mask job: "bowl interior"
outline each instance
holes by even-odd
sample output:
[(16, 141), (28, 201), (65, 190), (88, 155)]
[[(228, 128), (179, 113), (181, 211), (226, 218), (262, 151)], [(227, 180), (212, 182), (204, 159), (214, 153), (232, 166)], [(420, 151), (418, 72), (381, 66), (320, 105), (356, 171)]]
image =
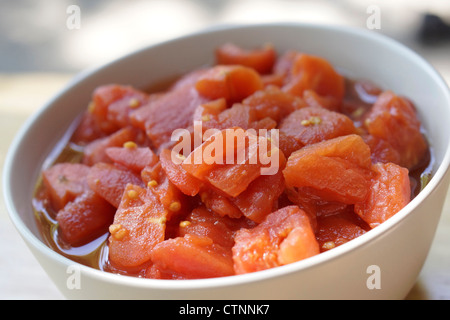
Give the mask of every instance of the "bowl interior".
[[(428, 63), (411, 51), (391, 40), (372, 31), (326, 26), (287, 24), (271, 24), (254, 26), (232, 27), (206, 31), (143, 49), (99, 68), (81, 73), (24, 125), (13, 144), (6, 160), (4, 175), (5, 199), (13, 222), (27, 241), (55, 259), (64, 259), (43, 245), (33, 214), (31, 200), (36, 180), (46, 159), (61, 139), (74, 120), (87, 106), (94, 88), (107, 83), (129, 84), (138, 88), (146, 88), (150, 85), (213, 62), (213, 52), (218, 45), (230, 41), (246, 47), (258, 46), (268, 42), (272, 43), (279, 52), (291, 49), (299, 50), (324, 57), (350, 77), (369, 79), (385, 88), (408, 97), (416, 104), (434, 154), (434, 177), (428, 187), (423, 192), (423, 197), (435, 187), (446, 171), (449, 165), (450, 109), (450, 97), (447, 85)], [(363, 241), (370, 241), (370, 237), (366, 237)], [(378, 232), (373, 232), (372, 238), (376, 236)]]

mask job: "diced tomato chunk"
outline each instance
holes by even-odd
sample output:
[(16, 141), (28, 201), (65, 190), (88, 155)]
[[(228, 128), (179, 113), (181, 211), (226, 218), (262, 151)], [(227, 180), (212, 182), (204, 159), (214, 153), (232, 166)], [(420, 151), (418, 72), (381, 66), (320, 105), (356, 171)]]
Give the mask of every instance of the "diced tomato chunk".
[(349, 204), (353, 204), (364, 200), (369, 192), (370, 180), (372, 174), (371, 167), (370, 149), (360, 136), (353, 134), (320, 142), (315, 144), (309, 145), (295, 152), (290, 156), (283, 172), (287, 187), (305, 188), (312, 193), (324, 200), (341, 202)]
[(345, 80), (343, 76), (338, 73), (330, 63), (330, 62), (321, 57), (299, 53), (294, 57), (292, 68), (292, 76), (288, 83), (283, 88), (285, 91), (302, 97), (305, 90), (312, 90), (322, 96), (330, 96), (335, 98), (340, 104), (345, 94)]
[(113, 84), (98, 87), (93, 94), (92, 101), (89, 107), (89, 111), (94, 117), (101, 130), (108, 134), (112, 133), (123, 127), (128, 126), (130, 123), (128, 117), (129, 112), (134, 109), (138, 108), (148, 102), (148, 95), (130, 86)]
[(79, 246), (85, 244), (108, 231), (108, 227), (114, 219), (115, 208), (98, 195), (91, 191), (87, 191), (71, 202), (66, 204), (64, 208), (59, 211), (56, 217), (58, 224), (58, 232), (62, 239), (72, 246)]
[(260, 223), (265, 219), (267, 215), (274, 211), (276, 207), (278, 199), (284, 190), (284, 177), (281, 169), (275, 175), (265, 175), (259, 177), (249, 184), (246, 190), (232, 200), (235, 204), (245, 216), (253, 221)]
[(168, 91), (164, 93), (157, 99), (151, 101), (146, 105), (130, 114), (131, 123), (138, 128), (145, 130), (154, 147), (158, 148), (169, 141), (174, 130), (189, 127), (192, 123), (195, 110), (200, 105), (210, 100), (200, 95), (195, 88), (195, 81), (203, 72), (194, 72), (193, 75), (189, 75), (179, 81)]
[(139, 174), (147, 166), (151, 166), (155, 164), (158, 160), (157, 155), (148, 147), (138, 147), (135, 143), (131, 142), (129, 146), (125, 143), (125, 147), (110, 147), (104, 150), (107, 155), (114, 163), (125, 167), (134, 172)]
[(57, 211), (63, 208), (66, 204), (85, 192), (89, 189), (86, 180), (89, 170), (88, 166), (81, 164), (73, 163), (58, 163), (43, 171), (43, 182), (47, 190), (53, 209)]
[(218, 132), (200, 146), (195, 149), (183, 162), (182, 166), (186, 171), (200, 180), (208, 182), (218, 189), (230, 196), (235, 197), (244, 191), (250, 183), (262, 174), (267, 174), (269, 170), (274, 175), (285, 162), (284, 156), (280, 151), (277, 146), (268, 139), (264, 137), (254, 135), (237, 127), (236, 129), (226, 129)]
[(140, 177), (131, 171), (117, 167), (111, 164), (102, 163), (98, 163), (91, 167), (87, 176), (87, 182), (90, 188), (116, 208), (119, 206), (125, 188), (128, 183), (139, 185), (142, 184)]
[(274, 65), (273, 72), (274, 74), (279, 75), (283, 78), (283, 83), (286, 83), (291, 78), (293, 69), (294, 62), (299, 53), (298, 51), (292, 50), (288, 50), (285, 52), (280, 56), (278, 58)]
[(199, 192), (203, 185), (202, 181), (196, 178), (184, 170), (180, 163), (178, 165), (172, 161), (172, 157), (177, 157), (173, 151), (167, 149), (163, 149), (160, 154), (160, 159), (162, 167), (168, 178), (180, 191), (187, 195), (191, 196), (195, 196)]
[(149, 186), (151, 187), (161, 203), (168, 212), (168, 219), (172, 219), (174, 217), (183, 216), (188, 213), (189, 209), (190, 209), (189, 204), (188, 197), (184, 194), (166, 177), (164, 177), (161, 182), (155, 187)]
[(281, 202), (281, 206), (296, 205), (306, 213), (309, 219), (312, 228), (315, 233), (317, 230), (317, 218), (318, 214), (317, 205), (318, 200), (316, 196), (311, 196), (310, 194), (306, 193), (304, 189), (292, 188), (285, 188), (284, 192), (280, 198)]
[(340, 113), (328, 110), (324, 108), (316, 107), (306, 107), (293, 112), (282, 121), (279, 127), (281, 133), (287, 136), (291, 136), (302, 145), (308, 145), (329, 139), (356, 133), (356, 129), (352, 120), (348, 117)]
[(231, 250), (223, 248), (223, 247), (214, 243), (209, 237), (190, 234), (186, 234), (185, 236), (167, 240), (156, 245), (151, 252), (151, 258), (155, 266), (164, 273), (175, 274), (179, 276), (176, 278), (195, 279), (230, 276), (234, 274), (232, 258), (231, 257)]
[(239, 218), (243, 216), (241, 211), (234, 202), (232, 197), (230, 197), (219, 190), (213, 188), (205, 188), (200, 192), (201, 200), (205, 206), (207, 208), (222, 217), (227, 216), (233, 218)]
[(131, 113), (140, 108), (144, 106), (150, 101), (158, 97), (153, 95), (149, 96), (149, 95), (145, 93), (140, 91), (135, 90), (130, 92), (120, 100), (114, 102), (109, 105), (108, 110), (107, 120), (111, 123), (115, 125), (119, 128), (122, 128), (131, 125), (131, 121), (129, 117)]
[(304, 145), (293, 136), (280, 131), (279, 132), (279, 146), (280, 152), (281, 150), (287, 159), (294, 152), (302, 148)]
[(94, 115), (90, 111), (85, 111), (82, 115), (80, 121), (71, 138), (71, 142), (80, 145), (85, 145), (93, 141), (103, 137), (107, 134), (102, 131)]
[(100, 162), (104, 162), (106, 163), (111, 162), (111, 160), (106, 153), (106, 149), (110, 147), (122, 147), (125, 142), (133, 141), (139, 143), (142, 138), (140, 134), (139, 130), (131, 127), (126, 127), (110, 135), (93, 141), (86, 145), (83, 150), (84, 154), (82, 160), (83, 164), (90, 165)]
[(255, 109), (247, 105), (239, 103), (234, 103), (231, 107), (224, 110), (216, 116), (212, 115), (208, 115), (202, 119), (202, 128), (205, 133), (205, 137), (209, 137), (206, 130), (211, 129), (222, 130), (235, 127), (241, 128), (246, 130), (251, 129), (257, 130), (262, 129), (270, 130), (275, 128), (277, 124), (276, 121), (269, 117), (259, 118)]
[(275, 49), (270, 45), (266, 45), (261, 48), (249, 49), (245, 49), (232, 43), (225, 43), (216, 49), (215, 54), (217, 64), (230, 65), (241, 65), (255, 69), (258, 73), (265, 74), (271, 72), (277, 56)]
[(295, 262), (310, 257), (319, 253), (319, 247), (310, 224), (308, 217), (304, 211), (295, 206), (289, 206), (278, 210), (268, 215), (262, 223), (251, 229), (242, 229), (237, 232), (235, 238), (235, 244), (232, 250), (233, 254), (234, 268), (237, 274), (241, 274), (263, 270)]
[(239, 164), (235, 165), (231, 164), (224, 164), (211, 172), (206, 178), (206, 182), (207, 181), (217, 188), (224, 192), (228, 195), (234, 197), (238, 195), (244, 191), (251, 182), (260, 176), (260, 169), (257, 165), (253, 164)]
[(223, 98), (218, 98), (220, 99), (212, 100), (200, 105), (196, 108), (193, 118), (194, 121), (200, 121), (207, 122), (211, 120), (212, 119), (217, 119), (218, 115), (222, 112), (227, 109), (227, 103), (225, 99)]
[(262, 90), (256, 92), (245, 99), (244, 99), (242, 103), (251, 107), (255, 110), (255, 115), (257, 119), (262, 119), (266, 117), (269, 117), (273, 119), (277, 122), (289, 115), (293, 111), (306, 107), (306, 103), (301, 98), (285, 92), (275, 86), (270, 86)]
[(164, 180), (166, 178), (164, 170), (162, 168), (161, 161), (158, 161), (156, 164), (147, 166), (141, 171), (141, 178), (144, 184), (144, 185), (148, 185), (148, 186), (161, 184)]
[(257, 91), (263, 89), (263, 84), (260, 76), (254, 69), (239, 65), (218, 65), (208, 70), (197, 82), (195, 86), (200, 95), (209, 99), (213, 100), (221, 98), (225, 98), (229, 104), (236, 102), (240, 102), (247, 97)]
[(316, 233), (316, 237), (320, 247), (321, 252), (325, 252), (341, 245), (366, 233), (366, 230), (356, 222), (354, 218), (348, 216), (348, 214), (334, 214), (332, 215), (322, 216), (318, 218), (318, 229)]
[(338, 101), (336, 97), (330, 96), (322, 96), (316, 93), (315, 91), (311, 90), (305, 90), (303, 93), (303, 99), (308, 106), (325, 108), (326, 109), (332, 111), (339, 111), (340, 107), (340, 101)]
[(387, 141), (400, 155), (400, 160), (399, 165), (410, 169), (415, 167), (425, 155), (428, 147), (428, 145), (421, 131), (421, 125), (413, 105), (406, 99), (396, 95), (390, 91), (384, 91), (378, 98), (366, 118), (364, 123), (370, 135)]
[(355, 212), (373, 228), (379, 225), (394, 215), (410, 202), (411, 198), (411, 188), (410, 184), (409, 173), (407, 169), (392, 163), (379, 163), (373, 165), (373, 169), (377, 174), (372, 180), (367, 198), (362, 202), (355, 204)]
[(109, 257), (112, 263), (120, 267), (131, 268), (142, 265), (151, 259), (152, 249), (165, 238), (165, 229), (167, 218), (167, 212), (151, 189), (144, 188), (130, 184), (128, 184), (125, 189), (120, 205), (115, 215), (113, 224), (108, 228), (111, 234), (109, 238)]
[(249, 107), (245, 105), (239, 103), (235, 103), (232, 107), (225, 110), (219, 114), (217, 118), (218, 124), (216, 127), (222, 130), (227, 128), (238, 127), (244, 129), (248, 129), (252, 127), (252, 125), (257, 119), (255, 112)]
[[(212, 131), (217, 130), (223, 130), (229, 128), (238, 127), (245, 130), (257, 127), (259, 123), (254, 109), (246, 105), (239, 103), (234, 103), (230, 108), (226, 108), (217, 114), (205, 114), (200, 121), (202, 121), (202, 131), (204, 135), (203, 139), (209, 137), (207, 130), (211, 129)], [(198, 111), (202, 110), (202, 106), (198, 107)], [(224, 102), (220, 102), (221, 105)]]
[(263, 74), (261, 77), (262, 82), (264, 87), (274, 86), (282, 88), (284, 81), (284, 76), (280, 74), (274, 73), (270, 74)]
[(395, 163), (401, 163), (401, 157), (399, 151), (394, 148), (388, 141), (378, 137), (368, 134), (363, 136), (364, 140), (369, 146), (371, 150), (371, 154), (372, 162), (375, 163), (381, 162), (384, 163), (390, 162)]
[(234, 219), (219, 215), (201, 206), (194, 209), (184, 220), (179, 223), (179, 235), (184, 236), (187, 234), (194, 234), (198, 236), (206, 236), (213, 240), (214, 243), (224, 247), (231, 248), (234, 244), (234, 229), (237, 223)]

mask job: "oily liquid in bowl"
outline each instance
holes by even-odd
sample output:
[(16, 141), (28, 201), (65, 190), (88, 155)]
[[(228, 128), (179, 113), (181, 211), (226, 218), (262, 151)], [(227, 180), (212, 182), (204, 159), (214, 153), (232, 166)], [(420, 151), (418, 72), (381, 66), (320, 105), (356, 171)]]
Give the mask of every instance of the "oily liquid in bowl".
[[(52, 209), (50, 204), (46, 197), (42, 179), (37, 182), (34, 196), (32, 200), (35, 216), (39, 230), (44, 242), (53, 250), (75, 262), (97, 269), (108, 272), (119, 273), (131, 276), (143, 276), (138, 272), (134, 273), (121, 271), (116, 269), (109, 263), (107, 242), (109, 235), (109, 231), (93, 239), (87, 244), (77, 247), (73, 247), (64, 242), (58, 234), (58, 226), (56, 220), (56, 212)], [(346, 95), (341, 112), (351, 117), (357, 127), (362, 123), (364, 114), (375, 101), (379, 89), (368, 81), (356, 81), (346, 78)], [(431, 172), (433, 165), (433, 157), (432, 153), (429, 149), (426, 155), (420, 164), (410, 171), (411, 189), (411, 195), (413, 199), (423, 188), (431, 177)], [(70, 141), (70, 130), (67, 135), (55, 149), (55, 155), (53, 159), (48, 159), (47, 165), (63, 162), (81, 163), (83, 148), (71, 142)], [(168, 87), (174, 81), (164, 81), (146, 90), (147, 93), (156, 92)], [(78, 124), (75, 120), (74, 125)]]

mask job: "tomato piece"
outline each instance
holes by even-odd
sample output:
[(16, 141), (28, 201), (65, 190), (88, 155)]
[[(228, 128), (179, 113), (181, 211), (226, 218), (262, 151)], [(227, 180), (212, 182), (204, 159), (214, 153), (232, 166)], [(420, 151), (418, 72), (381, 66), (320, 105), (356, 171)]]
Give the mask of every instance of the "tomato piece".
[(425, 155), (428, 147), (428, 145), (421, 131), (421, 125), (413, 105), (406, 99), (396, 95), (390, 91), (384, 91), (378, 98), (366, 118), (364, 122), (369, 134), (373, 136), (387, 141), (393, 148), (399, 152), (401, 158), (398, 164), (409, 169), (413, 169)]
[(195, 84), (194, 80), (198, 78), (201, 73), (195, 71), (194, 74), (181, 79), (168, 91), (164, 93), (157, 99), (151, 101), (145, 106), (135, 111), (130, 114), (131, 123), (135, 126), (144, 130), (155, 148), (159, 148), (165, 143), (170, 142), (173, 131), (182, 128), (188, 128), (192, 123), (195, 110), (200, 105), (205, 103), (210, 100), (202, 96), (194, 88)]
[(229, 276), (234, 274), (232, 258), (231, 257), (231, 250), (223, 248), (223, 247), (214, 243), (209, 237), (190, 234), (184, 236), (166, 240), (155, 246), (151, 253), (151, 258), (155, 268), (166, 274), (176, 274), (176, 278), (195, 279)]
[(237, 196), (245, 190), (249, 184), (259, 176), (260, 176), (260, 168), (253, 164), (243, 164), (235, 165), (231, 164), (229, 165), (225, 164), (211, 172), (206, 179), (207, 181), (220, 190), (233, 197)]
[(338, 73), (330, 63), (330, 62), (321, 57), (300, 53), (294, 59), (292, 67), (292, 77), (287, 84), (283, 85), (283, 90), (302, 97), (305, 90), (312, 90), (321, 96), (330, 96), (335, 98), (340, 103), (342, 102), (345, 92), (345, 80), (343, 76)]
[(179, 225), (179, 235), (184, 236), (187, 234), (193, 234), (199, 236), (206, 236), (213, 240), (213, 242), (223, 247), (231, 248), (234, 244), (234, 228), (237, 223), (235, 220), (225, 216), (221, 216), (209, 210), (205, 207), (201, 206), (194, 209)]
[[(208, 113), (202, 112), (204, 115), (201, 117), (203, 134), (205, 134), (208, 129), (223, 130), (229, 128), (238, 127), (244, 129), (254, 128), (258, 126), (260, 121), (256, 118), (256, 114), (254, 109), (250, 107), (239, 103), (234, 103), (230, 108), (226, 108), (217, 114)], [(196, 112), (201, 112), (204, 106), (200, 106)], [(224, 104), (223, 99), (215, 100), (216, 101), (220, 101), (220, 105)], [(206, 135), (202, 138), (207, 138), (210, 137)]]
[(235, 244), (232, 249), (233, 254), (234, 268), (237, 274), (241, 274), (263, 270), (287, 264), (310, 257), (319, 253), (319, 247), (310, 224), (308, 217), (304, 211), (295, 206), (289, 206), (278, 210), (268, 215), (262, 223), (251, 229), (242, 229), (237, 232), (235, 238)]
[(356, 129), (351, 119), (343, 114), (322, 108), (314, 107), (306, 107), (293, 112), (280, 123), (279, 129), (281, 133), (287, 136), (291, 136), (302, 145), (308, 145), (340, 136), (344, 136), (356, 133)]
[(165, 238), (165, 229), (167, 218), (167, 212), (151, 189), (143, 188), (132, 184), (128, 184), (125, 189), (118, 209), (115, 215), (113, 224), (109, 228), (110, 234), (109, 241), (109, 257), (111, 262), (119, 267), (128, 268), (138, 267), (149, 261), (151, 258), (152, 249)]
[(135, 90), (131, 90), (131, 92), (127, 93), (122, 99), (115, 101), (109, 105), (108, 109), (107, 120), (111, 123), (119, 128), (122, 128), (131, 125), (130, 114), (136, 110), (144, 106), (159, 96), (153, 95), (149, 95), (143, 92)]
[(157, 187), (152, 187), (154, 192), (157, 196), (159, 200), (168, 212), (168, 219), (172, 219), (172, 218), (185, 215), (189, 212), (190, 208), (188, 199), (186, 195), (184, 194), (165, 176), (161, 183), (156, 186)]
[(89, 107), (89, 111), (94, 117), (101, 130), (108, 134), (112, 133), (118, 130), (118, 129), (129, 125), (128, 113), (132, 110), (138, 108), (148, 102), (148, 95), (145, 93), (133, 88), (134, 87), (115, 84), (110, 84), (97, 87), (94, 92), (91, 103)]
[(233, 197), (229, 196), (220, 190), (209, 184), (205, 184), (205, 185), (199, 193), (201, 202), (207, 209), (222, 217), (227, 216), (231, 218), (238, 219), (242, 217), (242, 213), (233, 201)]
[(148, 147), (138, 147), (135, 143), (131, 142), (122, 147), (110, 147), (105, 150), (107, 156), (116, 164), (123, 166), (132, 171), (139, 174), (146, 166), (151, 166), (155, 164), (158, 160), (157, 155)]
[(368, 144), (371, 150), (371, 154), (372, 162), (375, 163), (381, 162), (384, 163), (392, 162), (397, 164), (401, 162), (401, 157), (399, 152), (387, 141), (381, 138), (367, 134), (363, 136), (364, 141)]
[(245, 49), (232, 43), (225, 43), (217, 48), (215, 52), (216, 60), (216, 64), (231, 65), (241, 65), (255, 69), (258, 72), (262, 74), (266, 74), (271, 72), (277, 56), (275, 49), (270, 45), (266, 45), (262, 48), (250, 49)]
[(82, 163), (90, 166), (96, 163), (102, 162), (109, 163), (111, 162), (111, 160), (106, 153), (106, 149), (110, 147), (122, 147), (126, 142), (133, 141), (139, 143), (141, 140), (140, 132), (136, 129), (131, 127), (126, 127), (108, 136), (95, 140), (91, 142), (84, 147)]
[(278, 148), (272, 148), (272, 155), (277, 159), (276, 163), (272, 163), (270, 167), (265, 167), (260, 164), (249, 163), (233, 165), (226, 165), (214, 171), (207, 179), (211, 184), (233, 197), (237, 196), (246, 190), (249, 184), (261, 175), (264, 175), (262, 169), (268, 169), (273, 172), (266, 175), (271, 175), (275, 174), (284, 167), (285, 160), (283, 155)]
[(299, 52), (294, 50), (287, 50), (287, 51), (282, 54), (282, 55), (278, 57), (277, 61), (276, 61), (273, 69), (273, 73), (282, 77), (283, 79), (283, 83), (287, 83), (292, 76), (292, 73), (294, 62), (296, 58), (299, 54)]
[(187, 86), (168, 93), (154, 103), (148, 105), (144, 111), (148, 111), (145, 123), (145, 129), (148, 136), (156, 148), (157, 148), (169, 141), (174, 130), (181, 128), (186, 128), (191, 125), (196, 107), (201, 104), (205, 103), (207, 100), (198, 95), (198, 92)]
[(305, 188), (313, 194), (324, 200), (341, 202), (348, 204), (353, 204), (364, 200), (369, 191), (370, 181), (372, 174), (371, 166), (370, 149), (360, 136), (354, 134), (323, 141), (315, 144), (309, 145), (291, 154), (283, 171), (287, 187)]
[(230, 106), (233, 102), (239, 102), (255, 92), (259, 90), (263, 89), (263, 84), (260, 76), (254, 69), (239, 65), (219, 65), (209, 69), (197, 82), (195, 86), (196, 89), (200, 95), (211, 100), (215, 100), (221, 98), (225, 98)]
[(199, 192), (203, 185), (202, 181), (196, 178), (184, 170), (181, 163), (177, 164), (172, 161), (172, 157), (176, 157), (175, 152), (167, 149), (163, 149), (160, 154), (160, 159), (162, 168), (170, 181), (182, 192), (187, 195), (191, 196), (195, 196)]
[[(163, 206), (168, 212), (167, 218), (170, 219), (185, 215), (191, 210), (189, 197), (180, 190), (175, 183), (181, 186), (180, 181), (185, 178), (187, 179), (187, 173), (181, 171), (180, 165), (173, 163), (170, 154), (166, 154), (171, 150), (163, 149), (160, 155), (160, 161), (153, 165), (146, 166), (141, 173), (141, 178), (144, 184), (153, 191)], [(182, 186), (183, 190), (189, 192), (196, 189), (194, 186)], [(194, 182), (195, 177), (190, 180), (186, 180), (187, 183)], [(186, 175), (181, 180), (178, 173)], [(161, 164), (164, 162), (164, 166)]]
[(177, 90), (178, 89), (186, 86), (195, 87), (196, 82), (209, 70), (209, 67), (205, 67), (203, 68), (198, 68), (190, 71), (180, 77), (169, 87), (169, 91)]
[(259, 177), (249, 184), (246, 190), (236, 197), (232, 199), (233, 202), (247, 218), (259, 223), (263, 221), (276, 207), (278, 199), (284, 190), (284, 177), (281, 170), (273, 175), (265, 175)]
[(243, 129), (247, 129), (251, 128), (253, 123), (257, 120), (255, 112), (249, 107), (245, 105), (239, 103), (235, 103), (232, 107), (225, 110), (219, 114), (217, 120), (219, 124), (215, 127), (222, 130), (227, 128), (238, 127)]
[(318, 219), (334, 215), (341, 214), (347, 215), (347, 211), (351, 213), (351, 215), (358, 218), (358, 225), (365, 226), (365, 224), (354, 212), (353, 205), (349, 205), (344, 203), (333, 201), (327, 201), (319, 198), (314, 193), (308, 192), (309, 190), (305, 188), (287, 188), (285, 193), (290, 201), (306, 212), (310, 220), (310, 222), (314, 232), (318, 232)]
[(378, 163), (373, 165), (373, 169), (377, 174), (372, 180), (368, 196), (364, 201), (355, 204), (355, 212), (373, 228), (379, 225), (394, 215), (410, 202), (411, 196), (411, 188), (410, 184), (409, 173), (407, 169), (392, 163)]
[(270, 86), (262, 90), (256, 92), (245, 99), (244, 99), (242, 103), (249, 106), (255, 110), (255, 115), (257, 119), (262, 119), (266, 117), (269, 117), (273, 119), (277, 122), (284, 118), (294, 111), (301, 108), (306, 107), (305, 102), (299, 97), (290, 94), (283, 91), (279, 88), (274, 86)]
[(283, 132), (279, 131), (279, 148), (285, 156), (287, 158), (294, 152), (300, 149), (304, 146), (301, 142), (296, 139), (295, 140), (295, 136), (292, 136)]
[(280, 88), (283, 86), (284, 82), (284, 76), (280, 74), (274, 73), (270, 74), (263, 74), (261, 77), (261, 79), (265, 88), (271, 86), (275, 86)]
[(325, 108), (326, 109), (332, 111), (339, 111), (340, 107), (340, 101), (338, 101), (335, 97), (331, 96), (321, 96), (314, 91), (312, 90), (304, 90), (303, 95), (303, 99), (308, 106)]
[(186, 171), (200, 180), (204, 181), (209, 183), (229, 196), (235, 197), (244, 191), (250, 183), (262, 174), (275, 174), (279, 168), (283, 166), (285, 162), (284, 156), (275, 144), (265, 137), (260, 136), (256, 136), (239, 128), (233, 129), (229, 128), (218, 132), (193, 151), (183, 162), (182, 166)]
[(86, 179), (89, 171), (89, 167), (83, 164), (71, 163), (58, 163), (43, 171), (43, 183), (45, 186), (53, 209), (57, 211), (63, 208), (66, 204), (85, 192), (89, 189)]
[(159, 161), (155, 164), (146, 166), (141, 172), (141, 178), (145, 186), (146, 185), (151, 186), (155, 186), (162, 183), (166, 177), (165, 173), (163, 169), (160, 161)]
[(86, 110), (81, 117), (80, 122), (71, 137), (71, 142), (80, 145), (85, 145), (95, 140), (105, 137), (106, 133), (102, 131), (94, 115), (90, 112)]
[(98, 195), (91, 191), (88, 191), (75, 198), (75, 200), (66, 204), (57, 214), (56, 219), (58, 223), (58, 231), (61, 238), (71, 246), (78, 246), (83, 245), (93, 240), (108, 231), (108, 227), (114, 219), (115, 208)]
[(211, 120), (212, 119), (217, 119), (218, 115), (223, 111), (227, 109), (227, 103), (225, 99), (223, 98), (218, 98), (220, 99), (212, 100), (200, 105), (195, 109), (193, 120), (196, 121), (200, 121), (207, 122)]
[(258, 118), (255, 109), (249, 106), (239, 103), (234, 103), (231, 107), (224, 110), (217, 115), (208, 115), (202, 118), (202, 127), (203, 131), (210, 129), (222, 130), (235, 127), (241, 128), (246, 130), (251, 129), (257, 130), (262, 129), (270, 130), (275, 128), (277, 124), (274, 120), (268, 117), (262, 118)]
[(138, 185), (142, 184), (140, 177), (131, 171), (117, 167), (111, 164), (99, 163), (91, 167), (87, 176), (87, 182), (90, 188), (116, 208), (119, 206), (125, 188), (128, 183), (132, 183)]
[(341, 245), (366, 233), (366, 231), (356, 220), (356, 219), (348, 215), (348, 213), (338, 213), (340, 214), (327, 215), (318, 217), (318, 229), (316, 233), (316, 236), (321, 252), (325, 252)]
[(205, 207), (222, 217), (227, 216), (233, 218), (238, 218), (242, 217), (242, 213), (238, 207), (237, 207), (232, 198), (216, 189), (213, 187), (208, 188), (204, 188), (200, 194), (201, 196), (201, 200), (205, 206)]

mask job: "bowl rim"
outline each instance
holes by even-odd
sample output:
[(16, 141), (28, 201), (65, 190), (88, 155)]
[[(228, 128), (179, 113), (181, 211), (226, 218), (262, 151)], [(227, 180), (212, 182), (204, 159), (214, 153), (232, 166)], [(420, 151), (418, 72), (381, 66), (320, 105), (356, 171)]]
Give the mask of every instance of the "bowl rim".
[(261, 23), (212, 26), (199, 31), (149, 45), (101, 65), (92, 67), (78, 73), (55, 95), (26, 120), (14, 137), (6, 156), (2, 175), (3, 193), (6, 209), (13, 224), (28, 246), (32, 247), (48, 258), (62, 265), (78, 265), (84, 275), (108, 282), (148, 289), (181, 290), (188, 290), (224, 287), (236, 285), (242, 285), (257, 281), (272, 279), (311, 268), (328, 261), (334, 260), (350, 253), (357, 248), (362, 248), (370, 243), (370, 241), (383, 235), (403, 220), (442, 183), (445, 175), (450, 169), (450, 141), (448, 144), (441, 163), (428, 184), (411, 202), (395, 215), (382, 224), (357, 238), (331, 250), (298, 262), (270, 269), (247, 274), (205, 279), (183, 280), (165, 280), (140, 278), (113, 274), (77, 263), (51, 249), (30, 230), (22, 220), (14, 205), (13, 197), (9, 187), (13, 180), (11, 173), (18, 150), (30, 127), (42, 117), (46, 110), (75, 86), (99, 71), (108, 68), (118, 62), (152, 49), (161, 46), (184, 39), (201, 36), (210, 33), (235, 31), (244, 29), (287, 28), (319, 29), (330, 32), (345, 33), (350, 36), (365, 37), (409, 56), (424, 70), (433, 78), (440, 91), (444, 92), (450, 108), (450, 90), (444, 79), (434, 67), (416, 52), (386, 35), (370, 30), (349, 26), (294, 22), (270, 22), (268, 23)]

